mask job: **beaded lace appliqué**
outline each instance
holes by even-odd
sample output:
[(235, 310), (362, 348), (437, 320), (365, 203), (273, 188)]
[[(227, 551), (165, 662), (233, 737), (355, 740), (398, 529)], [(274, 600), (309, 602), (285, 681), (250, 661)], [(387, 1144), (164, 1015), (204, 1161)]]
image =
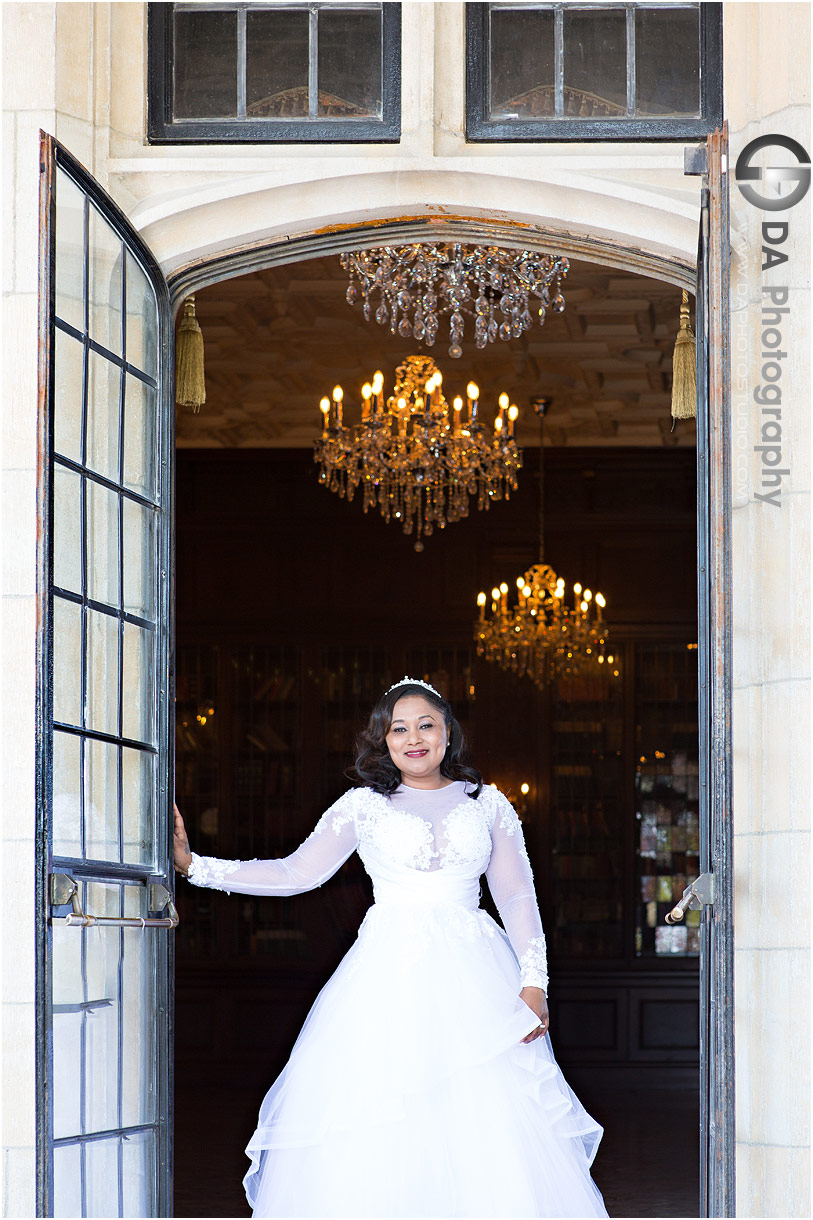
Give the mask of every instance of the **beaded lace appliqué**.
[(546, 944), (544, 936), (531, 938), (526, 949), (519, 958), (521, 981), (523, 986), (538, 987), (547, 992), (548, 988), (548, 982)]
[(429, 870), (438, 854), (434, 849), (434, 840), (431, 823), (414, 814), (391, 809), (383, 802), (370, 810), (363, 822), (359, 824), (359, 837), (391, 860), (404, 866), (421, 870)]
[(333, 830), (337, 837), (345, 825), (354, 821), (357, 813), (364, 808), (364, 794), (375, 795), (366, 789), (351, 789), (340, 798), (321, 816), (312, 833), (321, 834), (329, 825)]
[(192, 861), (187, 874), (188, 880), (193, 884), (204, 887), (210, 888), (227, 889), (224, 884), (226, 876), (238, 871), (241, 862), (200, 856), (192, 852)]
[(478, 807), (478, 803), (467, 798), (467, 804), (459, 806), (451, 811), (442, 821), (446, 842), (440, 853), (444, 866), (461, 866), (479, 864), (484, 868), (487, 864), (491, 853), (491, 840), (487, 820), (482, 809)]

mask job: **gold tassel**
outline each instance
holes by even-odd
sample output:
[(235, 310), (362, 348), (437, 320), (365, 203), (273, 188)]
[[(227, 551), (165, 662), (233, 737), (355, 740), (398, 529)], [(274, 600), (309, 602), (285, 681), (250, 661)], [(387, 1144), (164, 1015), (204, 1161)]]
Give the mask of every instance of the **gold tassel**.
[(195, 314), (195, 297), (190, 295), (184, 302), (184, 313), (178, 328), (176, 343), (176, 402), (183, 407), (191, 407), (196, 414), (206, 400), (204, 368), (204, 350), (203, 335)]
[(696, 394), (695, 338), (690, 324), (689, 293), (684, 289), (680, 311), (680, 324), (673, 355), (673, 377), (671, 411), (673, 420), (695, 418), (697, 413)]

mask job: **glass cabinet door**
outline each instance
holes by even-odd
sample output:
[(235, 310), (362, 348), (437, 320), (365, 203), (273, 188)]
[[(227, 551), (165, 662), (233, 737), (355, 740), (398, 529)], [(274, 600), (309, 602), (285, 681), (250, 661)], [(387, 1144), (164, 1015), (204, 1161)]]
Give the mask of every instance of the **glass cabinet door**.
[[(171, 800), (168, 710), (171, 705), (169, 552), (171, 420), (162, 396), (169, 353), (169, 306), (165, 283), (150, 254), (113, 203), (59, 146), (46, 138), (44, 145), (46, 251), (50, 276), (48, 404), (50, 492), (46, 532), (49, 543), (46, 646), (51, 680), (45, 683), (43, 829), (49, 852), (48, 912), (43, 926), (41, 1020), (48, 1025), (41, 1083), (46, 1120), (40, 1153), (42, 1213), (57, 1216), (154, 1216), (170, 1214), (170, 999), (172, 876), (169, 857)], [(91, 925), (76, 916), (78, 910), (101, 921)]]

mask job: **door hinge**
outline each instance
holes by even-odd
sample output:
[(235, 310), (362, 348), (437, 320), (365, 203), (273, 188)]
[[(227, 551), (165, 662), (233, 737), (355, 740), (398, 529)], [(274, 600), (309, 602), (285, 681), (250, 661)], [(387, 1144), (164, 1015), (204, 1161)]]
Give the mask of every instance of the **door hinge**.
[(696, 146), (688, 146), (684, 147), (684, 176), (698, 176), (706, 174), (708, 171), (707, 149), (705, 144)]

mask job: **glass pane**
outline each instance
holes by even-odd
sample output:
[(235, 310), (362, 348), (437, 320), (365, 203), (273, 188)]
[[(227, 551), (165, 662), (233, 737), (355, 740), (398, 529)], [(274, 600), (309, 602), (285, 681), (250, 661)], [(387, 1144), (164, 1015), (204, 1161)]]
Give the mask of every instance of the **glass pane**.
[(126, 356), (128, 362), (152, 377), (157, 377), (158, 325), (156, 297), (152, 287), (142, 269), (128, 251), (127, 256), (127, 315)]
[(55, 730), (53, 746), (53, 853), (58, 856), (81, 857), (81, 770), (80, 766), (82, 742), (79, 737)]
[(610, 118), (626, 115), (626, 16), (623, 10), (572, 11), (564, 7), (564, 101), (565, 117), (592, 118)]
[(548, 11), (493, 10), (490, 15), (491, 43), (490, 86), (490, 118), (532, 118), (553, 116), (555, 112), (554, 73), (554, 14)]
[(84, 333), (84, 195), (64, 172), (57, 170), (56, 183), (56, 275), (55, 304), (56, 316)]
[(85, 744), (85, 832), (86, 854), (91, 859), (116, 861), (120, 860), (118, 821), (118, 747), (109, 743), (87, 740)]
[(81, 475), (56, 463), (54, 468), (54, 586), (79, 594), (82, 592)]
[(118, 1163), (120, 1138), (90, 1141), (86, 1146), (87, 1216), (96, 1217), (116, 1217), (120, 1215), (119, 1204), (119, 1176)]
[(54, 1217), (77, 1217), (87, 1213), (82, 1211), (81, 1186), (81, 1149), (77, 1144), (54, 1148), (53, 1164), (54, 1168)]
[(636, 9), (635, 19), (636, 67), (636, 114), (678, 116), (700, 115), (700, 89), (699, 68), (700, 46), (700, 16), (698, 8), (686, 9), (668, 7), (661, 9)]
[(343, 118), (381, 117), (381, 12), (334, 12), (324, 8), (319, 11), (318, 68), (319, 102), (318, 111), (320, 116)]
[[(141, 929), (125, 929), (123, 933), (124, 947), (122, 982), (122, 1125), (141, 1124), (154, 1120), (155, 1087), (154, 1004), (152, 982), (155, 932), (144, 933)], [(127, 886), (125, 890), (125, 915), (139, 917), (146, 914), (147, 898), (143, 887)]]
[(83, 366), (84, 352), (83, 345), (77, 340), (57, 329), (55, 333), (54, 416), (54, 446), (57, 453), (77, 462), (82, 460), (81, 448), (83, 393)]
[(153, 857), (154, 823), (155, 755), (123, 746), (122, 751), (122, 784), (123, 860), (127, 863), (139, 863), (150, 862)]
[[(58, 1005), (54, 1004), (53, 1037), (54, 1073), (53, 1090), (54, 1116), (54, 1138), (60, 1138), (78, 1135), (81, 1127), (81, 1091), (79, 1084), (81, 1077), (81, 1047), (83, 1011), (80, 1003)], [(63, 929), (77, 942), (81, 944), (81, 932), (76, 928)]]
[(123, 486), (149, 499), (155, 499), (157, 454), (156, 450), (157, 438), (155, 391), (137, 378), (126, 375), (124, 427)]
[(309, 113), (309, 16), (307, 11), (262, 11), (247, 13), (246, 60), (246, 113), (252, 117), (307, 118)]
[(156, 578), (155, 547), (155, 515), (154, 511), (125, 498), (123, 502), (124, 558), (124, 607), (127, 612), (148, 618), (155, 618), (155, 588)]
[(118, 733), (118, 710), (119, 664), (118, 660), (119, 620), (112, 616), (89, 609), (87, 613), (87, 723), (89, 728), (111, 734)]
[(54, 717), (56, 721), (81, 727), (81, 670), (82, 646), (81, 607), (54, 595)]
[(122, 246), (121, 239), (95, 207), (89, 206), (89, 241), (90, 337), (116, 355), (122, 355)]
[[(77, 928), (56, 925), (53, 929), (52, 949), (54, 1072), (54, 1133), (56, 1138), (77, 1135), (81, 1129), (81, 1043), (85, 993), (83, 985), (82, 962), (82, 932)], [(63, 1210), (60, 1214), (77, 1215)]]
[[(95, 926), (80, 933), (86, 940), (87, 1012), (86, 1021), (84, 1129), (86, 1133), (118, 1127), (119, 1095), (119, 1045), (118, 1034), (120, 930), (114, 927)], [(90, 882), (84, 886), (85, 911), (98, 916), (120, 916), (120, 885)], [(96, 1216), (116, 1215), (116, 1211), (98, 1211), (92, 1209), (88, 1199), (88, 1214)], [(88, 1173), (88, 1182), (97, 1175)]]
[(174, 17), (174, 92), (173, 111), (175, 119), (236, 116), (237, 109), (237, 14), (233, 12), (176, 11)]
[(122, 1144), (123, 1204), (122, 1217), (140, 1217), (155, 1215), (153, 1167), (155, 1162), (154, 1135), (151, 1131), (131, 1134)]
[(119, 418), (121, 375), (120, 368), (95, 352), (89, 351), (89, 374), (87, 418), (87, 450), (86, 461), (89, 468), (117, 483), (119, 476)]
[(119, 496), (115, 493), (89, 479), (86, 486), (87, 509), (87, 595), (92, 599), (118, 608), (120, 603), (119, 570)]
[(122, 715), (123, 723), (122, 734), (125, 738), (152, 743), (154, 739), (153, 716), (154, 686), (153, 665), (154, 632), (125, 622), (123, 646), (123, 684)]

